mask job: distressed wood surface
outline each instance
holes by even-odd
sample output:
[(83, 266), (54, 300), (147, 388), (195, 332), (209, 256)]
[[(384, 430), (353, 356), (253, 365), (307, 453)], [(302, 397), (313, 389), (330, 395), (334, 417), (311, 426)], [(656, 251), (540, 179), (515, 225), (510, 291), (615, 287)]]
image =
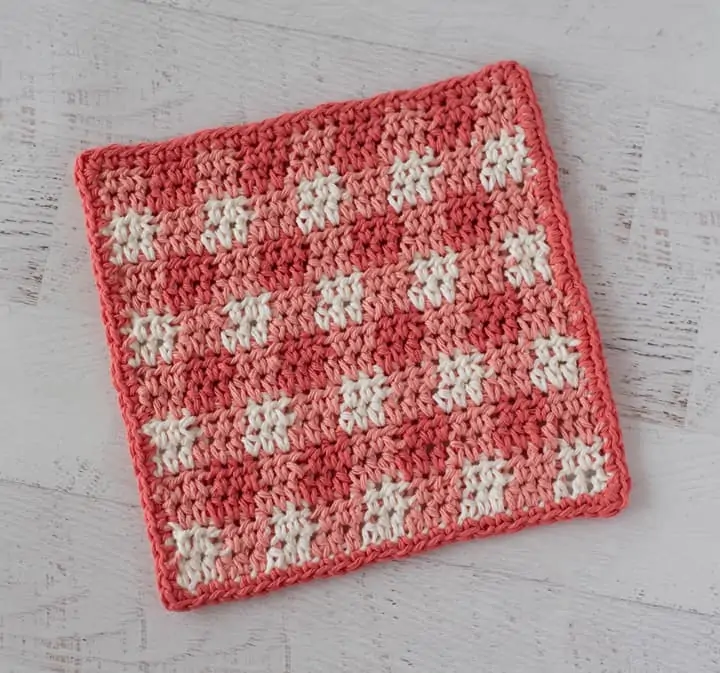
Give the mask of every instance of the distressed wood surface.
[[(711, 0), (683, 3), (644, 0), (475, 2), (292, 0), (65, 0), (0, 0), (0, 399), (3, 434), (0, 484), (0, 672), (332, 671), (720, 671), (720, 543), (716, 520), (720, 505), (720, 240), (720, 6)], [(616, 520), (564, 524), (445, 549), (259, 598), (184, 614), (166, 613), (155, 596), (151, 560), (108, 367), (79, 204), (71, 182), (72, 160), (82, 148), (109, 142), (164, 138), (206, 127), (253, 120), (329, 100), (362, 96), (460, 74), (500, 58), (517, 58), (531, 68), (558, 160), (579, 259), (600, 323), (635, 485), (630, 508)]]

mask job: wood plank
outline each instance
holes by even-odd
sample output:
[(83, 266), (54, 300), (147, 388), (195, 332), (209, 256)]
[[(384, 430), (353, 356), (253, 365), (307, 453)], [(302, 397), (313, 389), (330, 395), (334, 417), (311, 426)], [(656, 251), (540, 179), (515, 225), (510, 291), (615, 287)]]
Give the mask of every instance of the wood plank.
[(438, 670), (459, 671), (481, 658), (483, 667), (493, 671), (559, 671), (581, 666), (583, 670), (692, 671), (700, 673), (718, 670), (720, 619), (594, 595), (587, 588), (571, 589), (545, 579), (523, 580), (506, 571), (442, 564), (442, 553), (372, 567), (346, 577), (312, 583), (256, 599), (183, 614), (164, 613), (155, 595), (139, 508), (0, 482), (0, 577), (0, 668), (11, 673), (44, 671), (93, 672), (275, 671)]
[(642, 0), (612, 0), (608, 2), (554, 0), (541, 3), (514, 0), (502, 4), (457, 0), (439, 10), (433, 0), (420, 0), (409, 5), (372, 0), (355, 5), (336, 0), (310, 0), (302, 4), (302, 12), (292, 0), (275, 1), (270, 13), (264, 0), (247, 0), (240, 4), (231, 0), (143, 0), (169, 8), (188, 10), (191, 16), (213, 16), (222, 21), (254, 26), (259, 33), (269, 26), (331, 42), (337, 38), (373, 47), (390, 46), (419, 54), (431, 53), (454, 57), (475, 65), (507, 58), (521, 60), (537, 72), (614, 85), (635, 94), (709, 108), (720, 108), (720, 84), (716, 79), (713, 59), (715, 37), (720, 26), (720, 13), (713, 3), (697, 3), (686, 11), (671, 2), (653, 3), (651, 10)]

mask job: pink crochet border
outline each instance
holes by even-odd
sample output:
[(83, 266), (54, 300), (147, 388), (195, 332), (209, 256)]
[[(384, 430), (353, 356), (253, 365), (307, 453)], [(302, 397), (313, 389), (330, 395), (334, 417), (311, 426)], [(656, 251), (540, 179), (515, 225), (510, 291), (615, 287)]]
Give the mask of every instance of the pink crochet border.
[(552, 265), (555, 281), (576, 296), (578, 312), (582, 313), (592, 366), (586, 366), (586, 373), (597, 396), (597, 403), (604, 425), (605, 450), (615, 476), (606, 490), (597, 496), (531, 508), (527, 511), (483, 519), (432, 531), (425, 537), (388, 542), (368, 549), (356, 551), (345, 557), (299, 566), (216, 590), (191, 595), (179, 588), (166, 571), (163, 534), (158, 530), (151, 490), (153, 476), (140, 447), (140, 429), (138, 421), (129, 410), (130, 391), (119, 366), (125, 355), (121, 337), (115, 326), (117, 321), (104, 268), (106, 262), (94, 235), (101, 226), (100, 209), (95, 207), (97, 171), (94, 166), (100, 158), (135, 159), (162, 147), (166, 151), (193, 144), (200, 141), (220, 146), (230, 137), (253, 128), (263, 130), (307, 117), (319, 119), (329, 113), (358, 106), (381, 106), (390, 99), (410, 100), (416, 96), (464, 79), (458, 78), (430, 85), (417, 90), (383, 94), (364, 101), (333, 103), (249, 125), (209, 130), (161, 143), (145, 143), (133, 146), (114, 145), (104, 148), (88, 150), (79, 156), (75, 169), (75, 179), (81, 195), (87, 223), (95, 278), (100, 297), (107, 339), (111, 353), (111, 370), (122, 410), (154, 558), (159, 590), (164, 604), (171, 609), (180, 610), (255, 594), (320, 577), (341, 574), (376, 560), (396, 558), (451, 542), (516, 531), (528, 526), (578, 517), (605, 517), (614, 515), (627, 504), (630, 484), (616, 410), (612, 399), (600, 338), (586, 289), (583, 283), (573, 250), (569, 222), (560, 197), (556, 162), (546, 136), (545, 127), (528, 72), (515, 62), (502, 62), (488, 67), (470, 77), (481, 77), (495, 70), (515, 71), (519, 76), (524, 95), (529, 102), (529, 113), (523, 117), (522, 124), (530, 143), (536, 147), (533, 157), (538, 187), (552, 203), (555, 224), (548, 228), (548, 241), (554, 248), (563, 250), (564, 265)]

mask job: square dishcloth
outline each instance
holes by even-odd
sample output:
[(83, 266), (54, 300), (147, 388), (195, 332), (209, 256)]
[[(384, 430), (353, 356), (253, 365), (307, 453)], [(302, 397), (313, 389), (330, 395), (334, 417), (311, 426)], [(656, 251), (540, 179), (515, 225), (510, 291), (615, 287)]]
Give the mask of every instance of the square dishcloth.
[(626, 504), (630, 483), (598, 332), (573, 253), (568, 220), (560, 198), (556, 168), (527, 71), (505, 61), (468, 76), (361, 101), (332, 104), (258, 123), (208, 131), (166, 142), (88, 150), (78, 158), (76, 170), (118, 393), (153, 551), (161, 599), (169, 609), (185, 609), (254, 594), (441, 545), (573, 517), (614, 515)]

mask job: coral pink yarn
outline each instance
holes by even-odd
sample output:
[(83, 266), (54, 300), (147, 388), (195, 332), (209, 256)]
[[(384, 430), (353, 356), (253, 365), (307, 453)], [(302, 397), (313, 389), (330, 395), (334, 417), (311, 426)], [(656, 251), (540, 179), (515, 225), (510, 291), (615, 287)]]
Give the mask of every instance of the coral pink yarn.
[(563, 519), (614, 515), (626, 504), (630, 483), (598, 333), (572, 249), (570, 229), (558, 188), (557, 171), (527, 71), (506, 61), (472, 75), (361, 101), (332, 104), (262, 122), (204, 132), (167, 142), (93, 149), (80, 155), (76, 169), (117, 389), (151, 542), (162, 601), (172, 610), (248, 596), (313, 578), (347, 572), (375, 560), (396, 558), (453, 541), (481, 537)]

